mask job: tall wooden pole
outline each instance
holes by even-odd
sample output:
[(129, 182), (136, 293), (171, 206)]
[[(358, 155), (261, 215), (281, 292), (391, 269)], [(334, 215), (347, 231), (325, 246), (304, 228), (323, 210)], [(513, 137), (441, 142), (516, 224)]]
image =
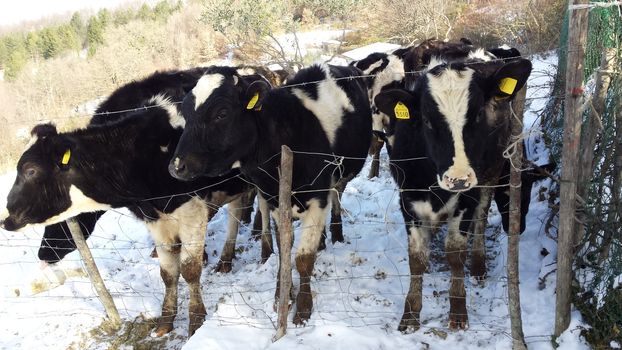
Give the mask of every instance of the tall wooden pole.
[(571, 5), (587, 4), (589, 0), (569, 0), (570, 17), (568, 32), (566, 79), (564, 109), (564, 132), (562, 156), (562, 167), (560, 191), (560, 206), (558, 236), (557, 269), (556, 300), (556, 314), (554, 335), (558, 336), (570, 325), (572, 265), (576, 232), (575, 223), (578, 158), (581, 134), (581, 111), (583, 92), (585, 46), (587, 39), (588, 9), (570, 9)]
[(289, 295), (292, 284), (292, 274), (291, 253), (293, 238), (292, 213), (291, 199), (292, 189), (293, 155), (289, 147), (283, 145), (281, 149), (281, 162), (279, 186), (279, 221), (278, 228), (280, 236), (279, 244), (280, 264), (280, 283), (279, 288), (280, 292), (277, 313), (278, 311), (277, 332), (273, 339), (275, 342), (286, 334), (290, 298)]
[(85, 265), (87, 272), (99, 298), (102, 303), (111, 322), (112, 327), (116, 329), (120, 328), (121, 324), (121, 320), (118, 311), (110, 294), (106, 287), (97, 267), (93, 257), (87, 244), (78, 222), (73, 218), (67, 220), (67, 224), (71, 233), (73, 239)]
[(511, 160), (510, 173), (510, 193), (509, 222), (507, 263), (509, 311), (511, 324), (511, 332), (513, 340), (513, 350), (527, 350), (522, 325), (520, 298), (519, 275), (519, 253), (521, 210), (521, 175), (523, 152), (523, 141), (521, 136), (523, 129), (523, 118), (526, 90), (525, 86), (518, 93), (511, 107), (514, 112), (510, 121), (512, 138), (512, 142), (515, 142), (515, 147), (510, 159)]

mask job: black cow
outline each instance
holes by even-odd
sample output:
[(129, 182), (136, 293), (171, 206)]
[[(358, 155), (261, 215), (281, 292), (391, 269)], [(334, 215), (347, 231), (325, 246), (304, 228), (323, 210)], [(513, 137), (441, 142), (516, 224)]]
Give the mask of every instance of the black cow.
[(449, 327), (453, 329), (464, 329), (468, 327), (464, 266), (467, 250), (467, 232), (476, 212), (482, 205), (479, 184), (496, 183), (504, 163), (502, 153), (508, 144), (511, 101), (526, 82), (531, 70), (531, 61), (520, 58), (504, 62), (475, 54), (456, 61), (432, 58), (426, 72), (416, 79), (413, 91), (398, 89), (384, 91), (375, 98), (376, 106), (393, 120), (395, 130), (394, 143), (390, 153), (392, 174), (400, 189), (401, 208), (409, 237), (409, 254), (411, 282), (399, 328), (402, 332), (419, 328), (422, 303), (422, 278), (428, 262), (428, 246), (432, 229), (446, 222), (449, 227), (445, 244), (446, 254), (451, 271)]
[[(304, 324), (309, 319), (313, 306), (310, 283), (330, 194), (341, 193), (347, 182), (362, 169), (371, 136), (371, 114), (363, 80), (351, 78), (360, 76), (360, 70), (353, 67), (340, 67), (325, 65), (314, 65), (297, 73), (285, 87), (272, 89), (264, 82), (252, 82), (240, 76), (232, 68), (220, 67), (205, 75), (183, 101), (183, 114), (187, 124), (169, 169), (173, 176), (183, 179), (193, 179), (200, 175), (216, 176), (238, 166), (267, 199), (274, 214), (278, 206), (279, 153), (282, 145), (288, 145), (294, 152), (292, 188), (293, 215), (301, 219), (302, 234), (295, 261), (300, 277), (300, 287), (296, 302), (295, 325)], [(336, 231), (342, 238), (339, 200), (332, 200), (331, 232), (334, 240)]]
[[(178, 181), (169, 175), (167, 168), (185, 123), (168, 96), (159, 94), (148, 100), (144, 110), (129, 113), (120, 120), (66, 133), (58, 133), (53, 125), (47, 124), (35, 127), (32, 133), (36, 139), (18, 162), (18, 174), (14, 185), (9, 194), (7, 206), (10, 215), (4, 222), (4, 229), (15, 230), (29, 224), (53, 224), (82, 213), (127, 206), (139, 219), (145, 221), (154, 239), (160, 260), (161, 273), (166, 287), (162, 315), (155, 334), (162, 335), (171, 331), (177, 308), (177, 285), (180, 273), (188, 283), (190, 290), (190, 316), (189, 335), (193, 333), (204, 321), (205, 311), (200, 293), (201, 264), (207, 221), (213, 204), (222, 205), (229, 201), (233, 218), (239, 217), (239, 203), (233, 200), (251, 188), (246, 181), (242, 180), (237, 171), (212, 178), (203, 177), (191, 182)], [(230, 218), (230, 232), (237, 234), (237, 220)]]

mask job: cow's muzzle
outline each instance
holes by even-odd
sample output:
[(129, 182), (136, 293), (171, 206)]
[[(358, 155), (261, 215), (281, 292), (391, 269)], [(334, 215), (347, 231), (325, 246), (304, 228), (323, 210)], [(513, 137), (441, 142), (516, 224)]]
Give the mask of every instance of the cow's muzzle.
[(473, 188), (477, 185), (477, 179), (474, 172), (471, 170), (464, 175), (460, 176), (453, 176), (447, 172), (444, 175), (438, 179), (439, 185), (442, 189), (453, 192), (461, 192), (469, 190)]
[(198, 176), (192, 172), (189, 168), (186, 162), (182, 157), (176, 156), (171, 161), (168, 168), (170, 175), (176, 179), (183, 181), (190, 181), (196, 178)]

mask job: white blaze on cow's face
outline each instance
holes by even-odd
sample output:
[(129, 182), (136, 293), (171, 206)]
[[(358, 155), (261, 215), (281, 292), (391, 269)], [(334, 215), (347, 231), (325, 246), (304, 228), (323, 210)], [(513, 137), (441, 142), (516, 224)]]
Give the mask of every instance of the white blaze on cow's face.
[(430, 94), (451, 134), (454, 153), (452, 158), (453, 162), (443, 174), (438, 174), (439, 187), (449, 191), (465, 191), (477, 185), (478, 181), (474, 170), (471, 165), (465, 149), (464, 130), (467, 120), (467, 114), (469, 107), (469, 87), (474, 73), (472, 69), (467, 68), (463, 70), (444, 69), (438, 74), (427, 73)]
[(221, 74), (207, 74), (200, 78), (195, 86), (192, 91), (195, 99), (195, 111), (211, 96), (215, 89), (216, 89), (222, 85), (225, 79), (225, 77)]

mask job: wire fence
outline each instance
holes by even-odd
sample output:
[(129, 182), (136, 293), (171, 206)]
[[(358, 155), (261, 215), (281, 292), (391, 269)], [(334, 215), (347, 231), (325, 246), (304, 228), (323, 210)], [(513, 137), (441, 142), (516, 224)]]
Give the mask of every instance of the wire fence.
[[(594, 347), (613, 347), (615, 343), (622, 344), (622, 298), (620, 283), (622, 272), (622, 234), (619, 223), (622, 218), (620, 189), (621, 185), (622, 145), (620, 141), (622, 134), (622, 121), (620, 117), (622, 111), (620, 91), (621, 86), (620, 71), (622, 14), (619, 1), (591, 2), (585, 5), (573, 5), (573, 9), (590, 8), (583, 68), (585, 75), (585, 96), (582, 123), (581, 153), (579, 157), (583, 175), (577, 178), (579, 209), (577, 215), (577, 237), (573, 265), (573, 301), (591, 328), (583, 330), (583, 334)], [(550, 100), (542, 125), (553, 157), (559, 163), (565, 142), (562, 125), (564, 117), (563, 100)], [(554, 96), (564, 89), (565, 64), (567, 57), (564, 48), (569, 32), (564, 30), (561, 37), (560, 68), (553, 92)], [(553, 209), (546, 229), (556, 237), (558, 200), (553, 203)], [(559, 186), (552, 186), (552, 198), (556, 196)]]
[[(399, 211), (399, 191), (428, 191), (432, 189), (398, 189), (388, 174), (388, 159), (383, 155), (382, 177), (371, 180), (356, 178), (345, 191), (342, 201), (345, 244), (331, 245), (318, 256), (312, 281), (315, 304), (311, 321), (314, 326), (346, 323), (349, 328), (376, 327), (394, 331), (401, 316), (404, 296), (408, 293), (411, 277), (408, 267), (408, 251), (404, 222)], [(132, 320), (141, 315), (158, 317), (164, 292), (157, 261), (149, 256), (154, 247), (145, 228), (136, 223), (128, 225), (126, 221), (133, 221), (133, 215), (124, 210), (112, 209), (100, 223), (89, 238), (106, 283), (124, 320)], [(218, 260), (217, 252), (226, 240), (221, 233), (208, 228), (206, 247), (211, 261), (202, 278), (202, 295), (209, 310), (209, 317), (220, 326), (243, 326), (273, 331), (277, 316), (273, 309), (277, 260), (275, 255), (264, 265), (259, 264), (259, 243), (251, 239), (251, 228), (243, 225), (237, 243), (234, 273), (228, 274), (215, 274), (210, 271)], [(4, 290), (14, 291), (13, 295), (5, 295), (5, 303), (12, 306), (4, 311), (0, 307), (0, 316), (26, 320), (33, 316), (25, 312), (14, 314), (15, 310), (33, 303), (54, 303), (63, 304), (78, 300), (77, 305), (63, 308), (62, 315), (83, 314), (98, 318), (95, 295), (84, 272), (75, 272), (83, 264), (76, 253), (68, 255), (60, 264), (66, 268), (60, 278), (55, 274), (39, 276), (37, 281), (29, 286), (22, 280), (1, 283)], [(469, 332), (481, 332), (510, 338), (507, 317), (507, 281), (505, 270), (504, 236), (499, 228), (490, 226), (486, 232), (489, 273), (484, 287), (467, 275), (464, 279), (467, 289), (466, 297), (470, 323)], [(447, 231), (442, 228), (439, 235), (434, 235), (429, 249), (430, 261), (429, 270), (424, 275), (425, 287), (423, 293), (424, 308), (422, 330), (430, 336), (451, 332), (446, 323), (448, 308), (448, 285), (451, 278), (444, 256), (443, 239)], [(0, 250), (16, 249), (28, 252), (16, 259), (0, 261), (0, 269), (22, 268), (26, 275), (35, 275), (39, 268), (35, 257), (40, 244), (39, 236), (0, 231)], [(228, 215), (222, 209), (211, 223), (220, 232)], [(37, 312), (37, 318), (52, 320), (58, 316), (59, 310)], [(340, 158), (333, 154), (294, 152), (307, 157)], [(176, 322), (184, 330), (187, 320), (182, 310)], [(187, 291), (183, 285), (179, 293), (185, 306)], [(40, 288), (35, 295), (27, 287)], [(492, 210), (495, 217), (502, 213), (498, 210)], [(532, 336), (532, 341), (538, 341), (539, 336)]]
[[(345, 243), (332, 245), (318, 255), (312, 282), (315, 303), (311, 321), (313, 326), (343, 324), (351, 328), (380, 328), (389, 333), (397, 328), (410, 282), (407, 240), (398, 200), (400, 191), (430, 191), (437, 186), (427, 188), (399, 189), (390, 177), (388, 160), (385, 153), (382, 159), (382, 177), (371, 180), (356, 177), (345, 191), (342, 200)], [(221, 210), (212, 220), (207, 233), (207, 251), (211, 261), (202, 274), (202, 295), (208, 310), (208, 318), (221, 326), (243, 326), (274, 331), (276, 318), (273, 308), (278, 263), (275, 255), (264, 265), (259, 264), (260, 243), (251, 239), (251, 229), (243, 224), (236, 245), (235, 270), (230, 274), (211, 273), (218, 251), (226, 241), (221, 233), (227, 210)], [(0, 283), (6, 297), (0, 303), (10, 307), (0, 309), (0, 317), (26, 321), (33, 321), (31, 304), (53, 303), (58, 307), (36, 311), (36, 318), (50, 322), (57, 319), (62, 305), (62, 316), (68, 319), (76, 315), (100, 318), (101, 314), (91, 285), (82, 271), (82, 261), (76, 253), (68, 255), (51, 274), (48, 269), (41, 277), (36, 254), (40, 244), (40, 235), (34, 234), (24, 235), (0, 231), (0, 253), (15, 250), (23, 252), (20, 256), (14, 252), (0, 260), (0, 270), (22, 269), (22, 276), (36, 276), (37, 284), (25, 284), (23, 278), (10, 278)], [(98, 225), (89, 239), (107, 285), (124, 320), (133, 320), (142, 315), (154, 318), (160, 314), (164, 289), (159, 274), (159, 264), (150, 255), (154, 247), (145, 228), (127, 211), (113, 209)], [(466, 298), (471, 331), (511, 338), (509, 331), (505, 247), (507, 242), (498, 225), (498, 216), (509, 211), (492, 209), (496, 223), (486, 230), (486, 250), (489, 268), (485, 286), (468, 276), (463, 278), (467, 288)], [(431, 338), (447, 336), (448, 286), (451, 278), (444, 256), (443, 239), (447, 230), (441, 227), (439, 235), (434, 235), (429, 249), (430, 263), (424, 277), (422, 331)], [(339, 171), (340, 163), (345, 157), (333, 154), (293, 152), (306, 157), (320, 157), (327, 160), (324, 171)], [(539, 100), (559, 99), (563, 96), (537, 93), (551, 87), (549, 83), (530, 86), (531, 97), (526, 97), (526, 103)], [(532, 111), (538, 115), (522, 137), (540, 133), (539, 120), (542, 111)], [(526, 336), (527, 344), (549, 341), (551, 334), (536, 335), (532, 332)], [(143, 199), (147, 201), (194, 195), (195, 191)], [(182, 306), (175, 324), (185, 328), (188, 319)], [(158, 106), (146, 107), (101, 113), (105, 115), (138, 111)], [(187, 302), (187, 288), (183, 283), (179, 295), (184, 306)], [(391, 166), (399, 167), (400, 162), (414, 159), (392, 160)], [(550, 72), (533, 72), (549, 78)], [(479, 186), (481, 188), (495, 188), (508, 185)], [(536, 217), (542, 227), (546, 218)], [(306, 192), (296, 187), (293, 194)], [(329, 188), (312, 191), (333, 191)], [(438, 229), (436, 224), (425, 228)]]

